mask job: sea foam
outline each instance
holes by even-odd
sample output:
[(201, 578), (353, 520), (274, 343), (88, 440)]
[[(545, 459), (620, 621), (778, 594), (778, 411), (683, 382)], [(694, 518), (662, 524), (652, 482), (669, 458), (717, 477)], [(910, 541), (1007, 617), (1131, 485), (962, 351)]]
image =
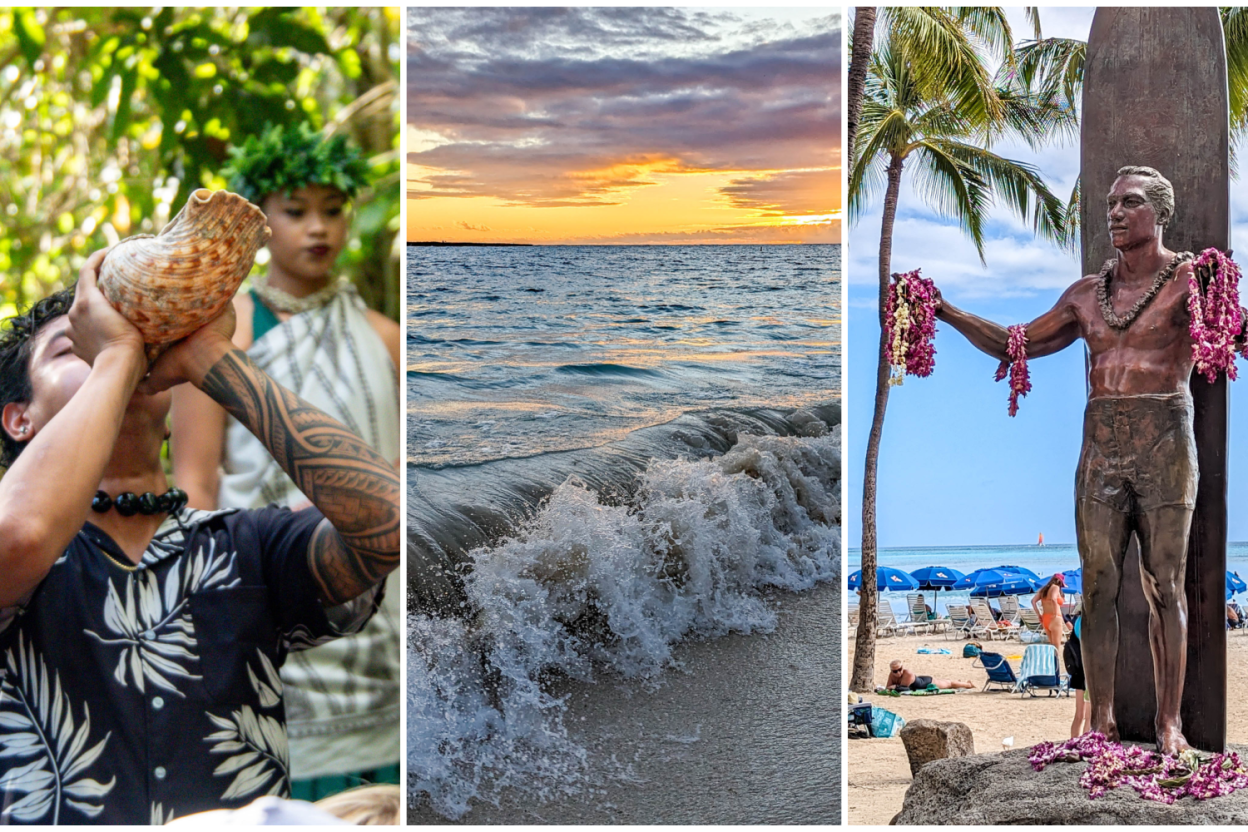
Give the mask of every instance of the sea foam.
[(590, 770), (628, 778), (627, 764), (590, 760), (590, 752), (571, 739), (564, 724), (565, 701), (552, 692), (551, 680), (561, 676), (587, 681), (604, 674), (657, 687), (665, 671), (678, 665), (672, 648), (685, 639), (770, 631), (775, 625), (774, 594), (763, 589), (802, 591), (840, 575), (840, 431), (811, 438), (744, 435), (724, 456), (699, 460), (654, 460), (639, 477), (638, 486), (626, 505), (609, 504), (572, 477), (557, 487), (542, 507), (513, 537), (472, 551), (466, 587), (475, 615), (465, 620), (409, 616), (408, 726), (409, 804), (428, 803), (445, 818), (462, 819), (476, 800), (496, 801), (502, 788), (518, 788), (542, 802), (592, 787)]

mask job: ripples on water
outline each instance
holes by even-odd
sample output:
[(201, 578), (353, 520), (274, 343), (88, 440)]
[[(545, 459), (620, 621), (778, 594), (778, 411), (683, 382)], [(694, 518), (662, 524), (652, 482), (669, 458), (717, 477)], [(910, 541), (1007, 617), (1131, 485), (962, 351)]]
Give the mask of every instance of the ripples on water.
[(670, 421), (686, 411), (714, 407), (795, 407), (840, 397), (840, 246), (809, 246), (725, 246), (409, 247), (407, 265), (408, 293), (408, 461), (422, 465), (460, 464), (604, 444), (638, 428)]
[(410, 248), (408, 265), (409, 525), (421, 545), (467, 565), (463, 617), (409, 616), (408, 737), (410, 804), (426, 803), (447, 818), (463, 818), (476, 800), (496, 802), (509, 787), (541, 801), (593, 789), (604, 777), (630, 779), (629, 764), (598, 758), (569, 738), (553, 678), (585, 680), (605, 673), (654, 687), (673, 664), (673, 648), (685, 639), (771, 631), (777, 616), (761, 592), (770, 586), (797, 592), (840, 576), (839, 246), (695, 247)]

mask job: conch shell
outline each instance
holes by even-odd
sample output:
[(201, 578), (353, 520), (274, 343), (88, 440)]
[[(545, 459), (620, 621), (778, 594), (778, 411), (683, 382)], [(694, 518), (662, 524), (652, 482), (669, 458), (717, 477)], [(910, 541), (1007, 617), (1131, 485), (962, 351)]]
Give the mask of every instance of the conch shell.
[(130, 237), (115, 246), (103, 261), (97, 284), (109, 302), (141, 331), (150, 363), (172, 344), (199, 329), (223, 311), (252, 267), (257, 252), (271, 236), (264, 213), (244, 198), (229, 191), (195, 190), (181, 211), (157, 236), (145, 235)]

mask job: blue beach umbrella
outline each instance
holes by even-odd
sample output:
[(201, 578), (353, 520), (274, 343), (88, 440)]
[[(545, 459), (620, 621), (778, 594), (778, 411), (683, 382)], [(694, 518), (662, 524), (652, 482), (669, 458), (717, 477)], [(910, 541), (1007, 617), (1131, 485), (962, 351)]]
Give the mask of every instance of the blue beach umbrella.
[(1069, 594), (1082, 594), (1082, 568), (1065, 571), (1061, 573), (1065, 581), (1063, 592)]
[(1021, 571), (1015, 571), (1017, 567), (997, 567), (988, 569), (980, 569), (968, 574), (954, 585), (952, 589), (959, 590), (971, 589), (971, 597), (994, 597), (1032, 592), (1039, 588), (1039, 580)]
[(913, 571), (909, 574), (919, 583), (918, 589), (930, 590), (951, 589), (956, 582), (964, 577), (964, 573), (957, 570), (941, 566), (927, 566)]
[[(907, 591), (919, 589), (919, 583), (908, 572), (888, 567), (877, 567), (877, 586), (880, 591)], [(861, 569), (850, 575), (848, 583), (849, 589), (858, 589), (861, 584)]]
[(1227, 570), (1226, 577), (1227, 598), (1229, 599), (1231, 595), (1248, 590), (1248, 584), (1235, 573)]
[(1003, 571), (1009, 571), (1025, 575), (1035, 580), (1043, 581), (1038, 574), (1028, 568), (1012, 565), (1002, 565), (994, 568)]

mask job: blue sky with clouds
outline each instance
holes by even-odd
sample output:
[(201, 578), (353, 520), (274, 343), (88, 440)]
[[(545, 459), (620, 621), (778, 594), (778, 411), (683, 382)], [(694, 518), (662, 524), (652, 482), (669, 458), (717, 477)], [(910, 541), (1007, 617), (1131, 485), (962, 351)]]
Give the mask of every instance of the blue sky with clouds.
[[(880, 547), (1034, 543), (1040, 531), (1049, 543), (1074, 542), (1074, 473), (1080, 446), (1083, 404), (1086, 400), (1083, 350), (1078, 344), (1059, 354), (1030, 362), (1033, 392), (1022, 400), (1017, 418), (1007, 416), (1008, 382), (993, 382), (997, 362), (974, 349), (955, 332), (941, 324), (936, 337), (936, 372), (928, 379), (909, 378), (890, 395), (880, 454), (877, 514)], [(1005, 211), (996, 212), (988, 228), (984, 267), (959, 227), (929, 210), (907, 181), (903, 182), (893, 244), (892, 272), (921, 268), (953, 303), (1003, 324), (1029, 321), (1049, 308), (1081, 272), (1076, 256), (1035, 239), (1027, 226)], [(878, 341), (877, 283), (880, 210), (877, 203), (849, 228), (847, 350), (849, 461), (847, 542), (859, 547), (864, 454), (872, 415)], [(1229, 503), (1229, 539), (1248, 541), (1248, 364), (1241, 361), (1241, 380), (1232, 385)], [(1067, 198), (1078, 174), (1078, 141), (1033, 152), (1024, 145), (998, 144), (997, 153), (1038, 166), (1055, 192)], [(1087, 39), (1093, 8), (1041, 8), (1043, 35)], [(1248, 251), (1248, 180), (1232, 181), (1232, 248)], [(1010, 11), (1016, 37), (1029, 33), (1020, 9)]]

